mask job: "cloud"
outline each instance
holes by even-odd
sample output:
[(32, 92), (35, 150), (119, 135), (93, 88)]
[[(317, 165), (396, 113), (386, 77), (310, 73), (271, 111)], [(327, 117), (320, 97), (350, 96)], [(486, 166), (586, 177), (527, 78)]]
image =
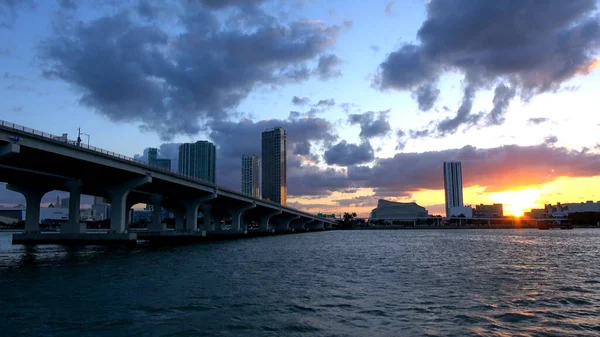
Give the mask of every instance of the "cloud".
[(266, 1), (264, 0), (199, 0), (204, 6), (215, 9), (222, 9), (227, 7), (238, 6), (256, 6)]
[(417, 99), (419, 109), (423, 111), (427, 111), (431, 109), (436, 101), (440, 93), (439, 89), (438, 89), (431, 83), (426, 83), (421, 86), (414, 91), (413, 92), (413, 97)]
[(554, 135), (548, 135), (544, 140), (544, 144), (548, 146), (554, 146), (558, 141), (558, 137)]
[(12, 29), (17, 19), (19, 10), (26, 9), (33, 9), (37, 7), (36, 1), (32, 0), (0, 0), (0, 29)]
[(316, 72), (322, 80), (327, 80), (333, 78), (342, 76), (341, 71), (337, 67), (341, 64), (341, 60), (337, 56), (333, 54), (325, 54), (327, 55), (322, 55), (319, 59), (317, 68)]
[(331, 99), (320, 100), (317, 104), (313, 105), (314, 107), (321, 108), (330, 108), (334, 106), (335, 106), (335, 101), (332, 97)]
[(398, 137), (398, 142), (396, 147), (395, 150), (400, 151), (404, 150), (406, 146), (406, 132), (400, 129), (396, 131), (397, 139)]
[(58, 3), (61, 8), (68, 10), (73, 10), (77, 8), (77, 4), (75, 0), (57, 0)]
[(538, 117), (534, 118), (529, 118), (527, 122), (528, 124), (533, 125), (539, 125), (545, 123), (549, 121), (549, 119), (544, 117)]
[(563, 147), (555, 147), (542, 144), (534, 146), (524, 146), (510, 145), (487, 149), (480, 149), (470, 146), (457, 149), (419, 153), (398, 153), (393, 158), (378, 159), (373, 167), (363, 166), (349, 166), (347, 177), (361, 187), (373, 188), (377, 196), (396, 196), (423, 190), (443, 190), (443, 181), (442, 162), (457, 160), (463, 163), (463, 187), (484, 186), (488, 192), (522, 188), (551, 182), (560, 177), (592, 177), (598, 175), (600, 167), (600, 155), (582, 151), (569, 150)]
[(310, 99), (306, 97), (302, 97), (294, 96), (292, 99), (292, 103), (295, 105), (303, 106), (309, 103), (310, 101)]
[(380, 52), (381, 48), (379, 46), (375, 45), (370, 45), (370, 47), (369, 47), (371, 50), (372, 51), (375, 53), (376, 53)]
[[(432, 0), (427, 6), (427, 18), (418, 31), (418, 43), (407, 43), (388, 55), (380, 65), (372, 85), (382, 90), (389, 89), (412, 92), (420, 108), (426, 108), (431, 100), (425, 100), (419, 93), (428, 93), (423, 89), (435, 87), (443, 73), (457, 71), (464, 74), (463, 100), (454, 117), (441, 120), (430, 128), (429, 135), (439, 137), (456, 132), (462, 125), (469, 127), (483, 121), (488, 125), (498, 125), (502, 123), (510, 101), (518, 94), (524, 102), (541, 93), (557, 91), (563, 83), (577, 75), (584, 75), (590, 72), (598, 62), (595, 57), (600, 51), (600, 20), (596, 14), (596, 0), (586, 0), (565, 2), (561, 0), (535, 1), (509, 1), (505, 2), (458, 0), (444, 1)], [(492, 110), (488, 113), (471, 113), (474, 98), (479, 90), (491, 88), (496, 86)]]
[(338, 204), (338, 205), (346, 207), (372, 207), (376, 206), (378, 202), (378, 197), (371, 195), (366, 196), (359, 196), (351, 198), (345, 199), (332, 200)]
[(377, 118), (375, 118), (376, 113), (372, 111), (369, 111), (362, 114), (349, 114), (349, 121), (351, 125), (360, 125), (361, 130), (360, 137), (364, 139), (368, 139), (376, 137), (384, 137), (391, 131), (391, 127), (387, 119), (390, 110), (386, 110), (377, 112)]
[(324, 159), (328, 165), (348, 166), (362, 164), (370, 162), (374, 160), (374, 151), (370, 143), (367, 141), (359, 145), (348, 143), (344, 140), (329, 148), (324, 154)]
[[(174, 6), (170, 10), (176, 13), (165, 23), (173, 21), (173, 26), (163, 27), (159, 21), (136, 19), (137, 8), (125, 7), (91, 21), (74, 23), (57, 29), (52, 36), (41, 43), (40, 56), (45, 65), (44, 73), (47, 77), (59, 79), (71, 84), (81, 95), (80, 104), (93, 108), (99, 113), (116, 122), (138, 123), (143, 130), (157, 132), (164, 141), (179, 135), (195, 135), (212, 121), (227, 119), (235, 108), (253, 90), (262, 86), (275, 87), (307, 79), (310, 75), (307, 65), (319, 59), (319, 76), (333, 76), (337, 73), (332, 68), (338, 60), (324, 54), (336, 41), (343, 27), (313, 22), (295, 21), (283, 22), (256, 7), (241, 5), (247, 1), (201, 1), (204, 7), (191, 4), (184, 9)], [(239, 5), (238, 10), (215, 13), (208, 9), (220, 9)]]
[(504, 123), (504, 116), (509, 105), (516, 93), (515, 87), (509, 87), (502, 83), (496, 86), (494, 93), (493, 104), (493, 108), (487, 117), (488, 125), (500, 125)]
[(392, 1), (388, 3), (387, 3), (384, 10), (385, 14), (389, 16), (393, 14), (393, 7), (395, 6), (396, 2), (397, 1)]

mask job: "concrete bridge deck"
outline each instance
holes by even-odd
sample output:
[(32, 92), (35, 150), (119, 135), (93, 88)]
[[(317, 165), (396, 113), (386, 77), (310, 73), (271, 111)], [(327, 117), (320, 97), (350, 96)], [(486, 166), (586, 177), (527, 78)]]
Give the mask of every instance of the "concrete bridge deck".
[[(253, 198), (240, 192), (188, 176), (149, 165), (126, 156), (67, 140), (63, 138), (0, 120), (0, 181), (8, 182), (7, 189), (23, 193), (27, 204), (24, 235), (15, 235), (15, 243), (26, 237), (31, 242), (44, 242), (46, 234), (40, 233), (39, 220), (41, 199), (48, 191), (59, 190), (70, 192), (69, 221), (57, 235), (65, 235), (64, 240), (91, 240), (81, 227), (79, 218), (81, 194), (103, 197), (110, 201), (110, 234), (102, 240), (113, 241), (132, 240), (127, 228), (127, 214), (132, 206), (138, 203), (153, 204), (153, 221), (147, 230), (172, 239), (179, 237), (197, 237), (199, 232), (218, 233), (215, 223), (225, 220), (230, 221), (232, 233), (241, 233), (249, 222), (259, 223), (261, 232), (286, 232), (292, 229), (302, 230), (307, 229), (319, 230), (332, 228), (334, 221), (317, 217), (311, 214), (266, 200)], [(160, 212), (164, 208), (174, 215), (177, 231), (191, 233), (186, 235), (169, 233), (161, 222)], [(203, 214), (203, 223), (197, 224), (198, 212)], [(93, 240), (98, 241), (94, 233)]]

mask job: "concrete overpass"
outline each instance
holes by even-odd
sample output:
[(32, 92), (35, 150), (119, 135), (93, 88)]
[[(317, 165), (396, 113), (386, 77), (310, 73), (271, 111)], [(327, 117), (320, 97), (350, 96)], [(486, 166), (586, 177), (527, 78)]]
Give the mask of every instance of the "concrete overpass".
[[(148, 231), (140, 236), (158, 235), (179, 236), (203, 236), (207, 233), (221, 233), (220, 220), (231, 221), (231, 230), (227, 233), (248, 234), (247, 224), (251, 222), (258, 223), (261, 232), (331, 229), (334, 221), (269, 201), (255, 198), (221, 186), (189, 176), (152, 166), (132, 158), (53, 135), (0, 120), (0, 180), (8, 183), (6, 188), (23, 194), (27, 204), (24, 234), (13, 237), (13, 242), (25, 239), (43, 241), (39, 226), (40, 201), (43, 196), (54, 189), (70, 192), (69, 207), (69, 224), (60, 229), (65, 238), (86, 240), (85, 228), (79, 218), (81, 194), (104, 197), (111, 202), (110, 231), (104, 238), (108, 240), (136, 240), (136, 234), (127, 232), (127, 213), (132, 206), (138, 203), (153, 204), (153, 223), (148, 226)], [(160, 223), (161, 208), (166, 208), (175, 215), (176, 231), (167, 233), (164, 225)], [(197, 220), (199, 210), (204, 214), (204, 221), (198, 227)], [(94, 234), (94, 241), (100, 237)]]

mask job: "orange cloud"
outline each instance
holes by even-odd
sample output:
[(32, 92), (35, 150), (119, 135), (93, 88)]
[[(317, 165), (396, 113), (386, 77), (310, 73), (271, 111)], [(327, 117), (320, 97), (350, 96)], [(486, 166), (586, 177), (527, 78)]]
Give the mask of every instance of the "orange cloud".
[(591, 61), (591, 62), (580, 69), (579, 72), (581, 74), (587, 75), (588, 74), (596, 68), (600, 67), (600, 59), (595, 59)]

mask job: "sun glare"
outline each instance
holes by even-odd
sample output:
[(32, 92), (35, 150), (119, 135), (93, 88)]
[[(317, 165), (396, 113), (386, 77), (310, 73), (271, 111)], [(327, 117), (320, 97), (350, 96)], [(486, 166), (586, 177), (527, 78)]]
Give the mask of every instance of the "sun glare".
[(527, 189), (512, 191), (507, 191), (494, 193), (490, 193), (490, 197), (494, 202), (503, 204), (504, 214), (506, 215), (521, 216), (532, 208), (539, 206), (535, 203), (539, 200), (541, 192), (536, 188), (529, 188)]

